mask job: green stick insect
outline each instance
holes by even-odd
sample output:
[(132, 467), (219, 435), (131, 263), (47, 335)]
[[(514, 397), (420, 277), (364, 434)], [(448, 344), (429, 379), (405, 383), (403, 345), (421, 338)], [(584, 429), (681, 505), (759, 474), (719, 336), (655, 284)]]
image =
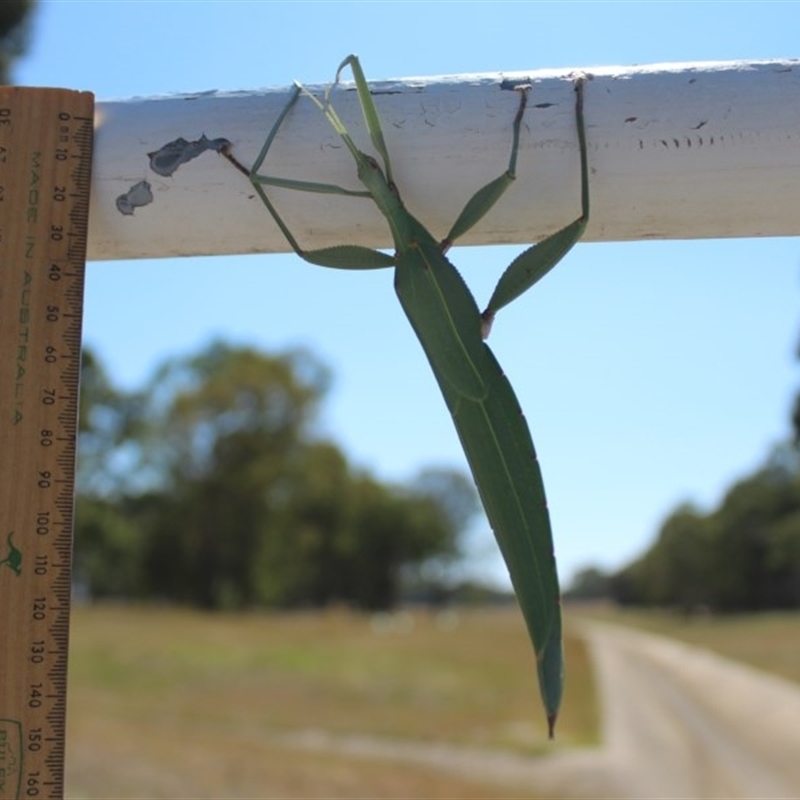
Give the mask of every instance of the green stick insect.
[[(405, 208), (395, 182), (377, 111), (358, 58), (352, 54), (339, 65), (335, 80), (320, 100), (297, 83), (290, 99), (273, 126), (251, 170), (243, 167), (226, 148), (223, 153), (248, 178), (296, 254), (314, 265), (348, 269), (395, 268), (394, 286), (401, 304), (425, 352), (451, 414), (489, 520), (506, 563), (535, 650), (540, 688), (551, 739), (563, 690), (563, 659), (560, 597), (549, 518), (542, 479), (529, 429), (510, 384), (484, 340), (498, 311), (543, 277), (579, 239), (587, 225), (589, 210), (587, 152), (583, 114), (583, 78), (576, 79), (576, 118), (581, 160), (582, 214), (574, 222), (523, 252), (507, 267), (482, 315), (463, 279), (445, 255), (452, 242), (471, 228), (488, 212), (514, 180), (521, 128), (529, 87), (522, 87), (519, 105), (513, 124), (513, 139), (507, 171), (483, 187), (469, 200), (444, 241), (440, 242)], [(288, 229), (264, 189), (271, 186), (310, 192), (349, 195), (371, 199), (387, 219), (396, 248), (393, 255), (361, 246), (345, 245), (304, 251)], [(271, 177), (258, 174), (279, 129), (300, 95), (307, 94), (325, 115), (354, 158), (364, 191), (349, 190), (333, 185)], [(357, 147), (331, 104), (331, 89), (338, 84), (342, 70), (350, 66), (371, 142), (383, 165)]]

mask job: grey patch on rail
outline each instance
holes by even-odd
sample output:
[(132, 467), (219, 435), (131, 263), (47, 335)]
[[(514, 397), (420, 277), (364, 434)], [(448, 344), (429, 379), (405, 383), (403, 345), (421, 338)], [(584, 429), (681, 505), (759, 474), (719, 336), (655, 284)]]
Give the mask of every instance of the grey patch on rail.
[(195, 158), (208, 150), (213, 150), (219, 153), (225, 147), (231, 144), (226, 138), (208, 139), (204, 133), (199, 140), (189, 141), (181, 137), (167, 143), (158, 150), (147, 154), (150, 160), (150, 168), (159, 175), (169, 178), (183, 164)]
[(125, 215), (133, 215), (135, 208), (147, 205), (153, 201), (153, 196), (150, 185), (146, 180), (142, 180), (133, 186), (124, 194), (117, 197), (116, 202), (117, 207), (120, 212)]

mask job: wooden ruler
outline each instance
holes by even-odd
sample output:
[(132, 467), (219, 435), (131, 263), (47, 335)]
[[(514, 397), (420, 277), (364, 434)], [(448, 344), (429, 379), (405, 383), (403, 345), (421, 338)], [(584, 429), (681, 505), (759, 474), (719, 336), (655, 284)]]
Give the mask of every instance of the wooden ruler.
[(83, 294), (93, 134), (93, 95), (69, 90), (1, 87), (0, 92), (0, 799), (63, 797), (63, 788), (73, 513)]

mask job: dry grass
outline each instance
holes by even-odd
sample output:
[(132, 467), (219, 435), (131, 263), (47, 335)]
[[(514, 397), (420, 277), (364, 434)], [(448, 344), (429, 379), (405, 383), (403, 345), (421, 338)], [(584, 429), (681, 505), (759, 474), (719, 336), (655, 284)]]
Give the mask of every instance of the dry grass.
[[(550, 749), (538, 697), (533, 658), (520, 615), (515, 611), (477, 611), (436, 615), (420, 612), (379, 619), (342, 612), (274, 615), (205, 615), (191, 611), (97, 607), (78, 609), (73, 617), (68, 724), (67, 785), (70, 797), (476, 797), (519, 796), (426, 767), (298, 747), (296, 734), (364, 737), (485, 747), (534, 754)], [(579, 639), (567, 637), (568, 689), (558, 731), (559, 746), (597, 742), (597, 706), (587, 653)]]
[(720, 654), (800, 683), (800, 612), (771, 612), (759, 614), (718, 616), (702, 614), (688, 616), (664, 611), (646, 610), (626, 610), (609, 607), (581, 608), (579, 614), (648, 630), (709, 649)]

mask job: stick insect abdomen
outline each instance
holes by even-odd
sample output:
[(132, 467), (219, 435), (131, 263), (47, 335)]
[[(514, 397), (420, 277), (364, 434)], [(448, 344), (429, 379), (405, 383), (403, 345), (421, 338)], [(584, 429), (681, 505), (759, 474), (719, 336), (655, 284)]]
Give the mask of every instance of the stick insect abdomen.
[(395, 289), (402, 306), (432, 366), (452, 387), (455, 392), (472, 400), (480, 400), (486, 396), (487, 388), (484, 378), (486, 353), (481, 337), (480, 313), (471, 293), (460, 275), (432, 240), (414, 242), (396, 256)]
[(395, 287), (401, 303), (423, 347), (449, 409), (491, 525), (509, 569), (511, 580), (525, 615), (536, 653), (541, 692), (552, 730), (561, 699), (563, 669), (559, 593), (550, 522), (540, 469), (528, 426), (511, 385), (482, 337), (477, 305), (457, 270), (435, 246), (424, 245), (397, 255)]

